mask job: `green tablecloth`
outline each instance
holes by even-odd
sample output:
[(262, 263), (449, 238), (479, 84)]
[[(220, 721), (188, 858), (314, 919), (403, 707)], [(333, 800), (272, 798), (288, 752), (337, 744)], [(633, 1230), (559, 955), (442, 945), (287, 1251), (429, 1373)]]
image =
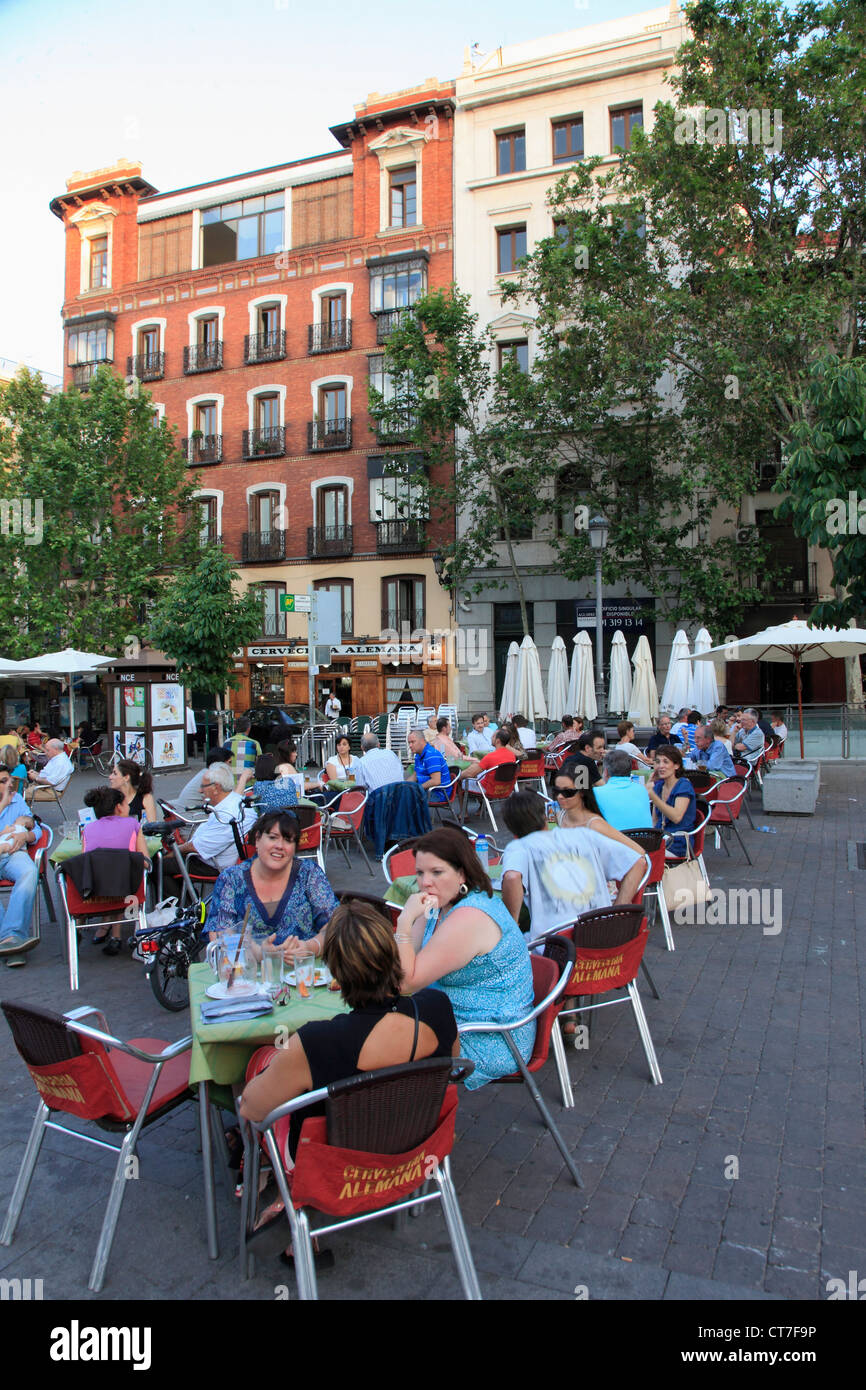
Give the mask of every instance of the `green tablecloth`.
[(304, 1023), (330, 1018), (349, 1009), (340, 995), (324, 987), (313, 989), (309, 1000), (301, 1000), (293, 987), (291, 1002), (282, 1006), (275, 1006), (272, 1013), (252, 1019), (203, 1025), (199, 1009), (206, 996), (206, 988), (215, 982), (214, 974), (207, 963), (191, 966), (189, 975), (192, 1045), (190, 1063), (190, 1084), (208, 1081), (226, 1085), (243, 1082), (249, 1058), (258, 1047), (271, 1045), (297, 1031)]
[[(414, 874), (395, 878), (383, 897), (385, 901), (401, 907), (406, 903), (411, 895), (418, 890), (417, 878)], [(501, 891), (502, 863), (490, 867), (489, 876), (495, 891)]]
[[(66, 838), (55, 844), (49, 855), (50, 862), (55, 865), (59, 863), (82, 853), (81, 839), (77, 836)], [(161, 849), (162, 842), (159, 836), (149, 836), (145, 838), (150, 858), (153, 859), (154, 855)]]

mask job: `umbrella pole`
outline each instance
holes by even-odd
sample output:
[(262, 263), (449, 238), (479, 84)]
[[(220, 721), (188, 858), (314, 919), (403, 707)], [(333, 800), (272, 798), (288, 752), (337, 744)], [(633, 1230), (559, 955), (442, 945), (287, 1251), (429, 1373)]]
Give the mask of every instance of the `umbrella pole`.
[(800, 735), (800, 740), (801, 760), (805, 760), (804, 745), (803, 712), (802, 701), (802, 685), (800, 656), (798, 652), (795, 652), (795, 665), (797, 685), (798, 708)]
[(73, 674), (69, 673), (68, 682), (69, 680), (69, 703), (70, 725), (70, 744), (74, 737), (74, 731), (75, 727), (74, 718), (74, 703), (73, 680)]

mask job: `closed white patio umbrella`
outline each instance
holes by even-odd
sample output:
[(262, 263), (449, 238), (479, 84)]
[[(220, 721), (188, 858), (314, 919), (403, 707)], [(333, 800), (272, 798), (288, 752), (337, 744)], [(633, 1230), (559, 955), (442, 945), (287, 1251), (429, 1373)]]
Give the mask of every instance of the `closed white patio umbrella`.
[(568, 712), (589, 721), (595, 720), (598, 712), (595, 691), (592, 644), (588, 632), (582, 628), (573, 640), (574, 646), (568, 695)]
[(628, 710), (632, 691), (632, 673), (623, 632), (619, 629), (613, 635), (611, 648), (610, 669), (610, 687), (608, 701), (608, 713), (624, 714)]
[[(693, 667), (693, 707), (706, 717), (714, 713), (719, 703), (719, 695), (715, 667), (712, 662), (703, 662)], [(712, 640), (707, 628), (700, 628), (695, 640), (695, 656), (711, 650)]]
[(634, 675), (632, 694), (627, 717), (637, 725), (647, 726), (652, 724), (659, 712), (659, 703), (649, 644), (646, 636), (642, 635), (639, 639), (632, 660)]
[(666, 679), (659, 703), (660, 712), (676, 713), (683, 707), (691, 709), (693, 705), (693, 686), (692, 671), (688, 661), (691, 655), (687, 635), (684, 630), (678, 630), (674, 637)]
[(534, 727), (537, 719), (547, 719), (547, 708), (542, 681), (538, 651), (532, 638), (527, 634), (523, 639), (519, 651), (514, 712), (525, 716), (530, 726)]
[(517, 685), (517, 672), (519, 657), (519, 648), (516, 642), (512, 641), (508, 649), (504, 681), (500, 706), (500, 720), (504, 720), (517, 711), (516, 703)]
[(552, 643), (547, 688), (547, 711), (548, 719), (553, 721), (560, 720), (567, 711), (568, 683), (569, 676), (566, 649), (563, 639), (557, 635)]
[(800, 732), (800, 758), (805, 758), (802, 701), (802, 663), (834, 658), (849, 658), (866, 654), (866, 630), (854, 628), (841, 629), (812, 627), (803, 620), (798, 619), (771, 627), (761, 632), (694, 655), (691, 660), (711, 661), (715, 655), (721, 655), (730, 660), (767, 660), (794, 664), (795, 668)]

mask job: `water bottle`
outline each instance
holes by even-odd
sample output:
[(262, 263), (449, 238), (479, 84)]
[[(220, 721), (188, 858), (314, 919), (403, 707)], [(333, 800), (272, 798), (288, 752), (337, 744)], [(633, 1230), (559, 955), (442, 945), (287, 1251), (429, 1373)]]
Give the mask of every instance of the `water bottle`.
[(551, 828), (556, 827), (558, 823), (557, 821), (556, 806), (553, 801), (548, 801), (546, 806), (548, 824)]
[(477, 837), (475, 844), (475, 851), (483, 867), (485, 873), (487, 873), (489, 868), (489, 849), (487, 839), (485, 835), (481, 834)]

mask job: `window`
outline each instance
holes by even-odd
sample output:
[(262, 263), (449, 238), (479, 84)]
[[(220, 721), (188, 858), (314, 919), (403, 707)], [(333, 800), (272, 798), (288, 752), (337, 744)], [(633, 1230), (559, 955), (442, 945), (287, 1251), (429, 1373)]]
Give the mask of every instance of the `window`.
[(499, 343), (497, 348), (498, 360), (498, 366), (499, 370), (507, 360), (513, 362), (521, 372), (529, 373), (528, 341), (524, 339)]
[(255, 426), (258, 431), (278, 430), (280, 423), (279, 395), (274, 394), (256, 396), (255, 401)]
[[(509, 533), (512, 541), (532, 540), (533, 535), (533, 517), (521, 514), (514, 470), (507, 470), (500, 478), (500, 501), (509, 518)], [(504, 526), (500, 531), (500, 540), (506, 539)]]
[(319, 388), (319, 417), (320, 429), (326, 436), (343, 432), (345, 428), (347, 416), (347, 393), (345, 385), (336, 385)]
[(583, 116), (576, 116), (552, 123), (552, 160), (553, 164), (573, 162), (582, 158), (584, 153)]
[(527, 255), (527, 241), (526, 224), (505, 229), (497, 229), (497, 273), (501, 274), (515, 271), (518, 261)]
[(553, 226), (553, 234), (563, 245), (568, 245), (571, 239), (571, 229), (566, 219), (554, 219)]
[(138, 352), (148, 366), (152, 364), (159, 351), (160, 339), (160, 331), (158, 327), (149, 327), (140, 331), (138, 338)]
[(575, 516), (575, 509), (583, 497), (588, 497), (591, 492), (591, 477), (582, 469), (575, 466), (566, 466), (558, 474), (555, 487), (556, 510), (555, 523), (555, 532), (558, 537), (570, 537), (576, 535)]
[(102, 324), (70, 330), (67, 340), (67, 363), (71, 366), (78, 364), (113, 361), (113, 328), (103, 322)]
[(109, 286), (108, 265), (108, 240), (107, 236), (93, 237), (90, 241), (90, 267), (89, 288), (94, 289)]
[(216, 543), (219, 539), (218, 528), (218, 499), (214, 497), (207, 497), (199, 500), (199, 505), (201, 516), (201, 524), (199, 534), (200, 543), (202, 547)]
[(352, 638), (354, 631), (353, 602), (353, 581), (345, 579), (328, 579), (315, 581), (313, 588), (320, 591), (339, 592), (341, 596), (342, 622), (342, 636), (344, 641)]
[(368, 459), (370, 510), (370, 520), (375, 523), (398, 520), (424, 520), (430, 515), (426, 489), (422, 484), (423, 466), (418, 455), (403, 455), (402, 457), (389, 459), (384, 456)]
[(212, 347), (218, 340), (219, 324), (216, 315), (197, 319), (197, 342), (200, 347)]
[(370, 309), (373, 314), (387, 312), (414, 304), (426, 291), (427, 277), (427, 261), (422, 258), (412, 258), (401, 262), (388, 265), (370, 267)]
[(327, 331), (329, 336), (339, 336), (346, 317), (346, 296), (345, 292), (321, 296), (321, 324)]
[[(286, 591), (285, 583), (267, 582), (261, 585), (262, 611), (262, 636), (267, 637), (285, 637), (286, 615), (280, 610), (280, 599)], [(279, 699), (283, 699), (281, 690)]]
[(610, 111), (611, 152), (630, 150), (632, 133), (635, 128), (642, 128), (643, 124), (642, 104)]
[(525, 127), (496, 135), (497, 174), (501, 175), (524, 171), (526, 167)]
[(204, 210), (201, 217), (201, 263), (203, 267), (252, 258), (277, 252), (282, 246), (285, 197), (283, 191), (227, 203)]
[(329, 485), (318, 488), (316, 494), (316, 524), (319, 530), (324, 532), (326, 539), (336, 540), (342, 538), (348, 523), (348, 488), (344, 485)]
[(390, 226), (395, 227), (415, 226), (417, 219), (417, 196), (416, 169), (413, 165), (406, 168), (392, 170), (390, 174)]
[(377, 423), (376, 429), (380, 438), (387, 436), (393, 437), (410, 434), (416, 423), (415, 413), (410, 409), (414, 385), (411, 373), (392, 375), (384, 370), (385, 356), (376, 356), (368, 359), (370, 386), (382, 396), (386, 405), (397, 410), (398, 414), (392, 415), (389, 420)]
[(259, 306), (258, 313), (258, 333), (269, 339), (273, 337), (278, 333), (280, 326), (280, 305)]
[(214, 436), (217, 432), (217, 407), (215, 403), (205, 403), (196, 405), (195, 412), (195, 430), (206, 436)]
[(425, 628), (425, 582), (423, 576), (407, 575), (382, 579), (382, 629), (400, 629), (403, 623), (407, 623), (411, 629)]

